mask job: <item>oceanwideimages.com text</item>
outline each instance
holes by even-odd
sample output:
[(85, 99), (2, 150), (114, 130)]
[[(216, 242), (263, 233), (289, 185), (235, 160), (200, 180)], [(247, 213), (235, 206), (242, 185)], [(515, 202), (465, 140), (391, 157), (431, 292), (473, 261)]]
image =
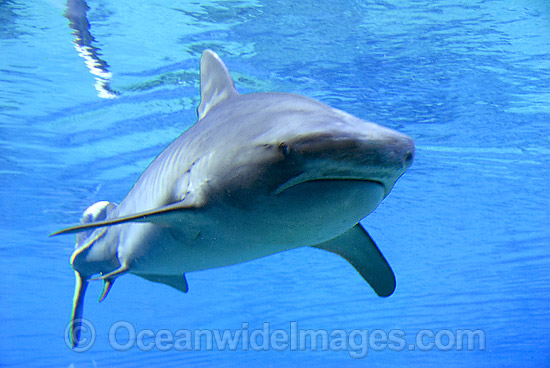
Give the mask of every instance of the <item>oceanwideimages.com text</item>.
[[(258, 328), (251, 328), (248, 322), (243, 322), (240, 329), (180, 329), (176, 330), (162, 329), (158, 330), (144, 329), (138, 330), (128, 321), (118, 321), (111, 325), (108, 335), (108, 343), (116, 351), (126, 351), (137, 349), (144, 351), (171, 351), (289, 351), (347, 351), (351, 358), (360, 359), (366, 357), (369, 351), (383, 351), (387, 349), (397, 352), (408, 350), (429, 351), (433, 350), (446, 351), (481, 351), (486, 349), (486, 339), (485, 332), (479, 329), (435, 330), (425, 329), (417, 331), (412, 337), (403, 330), (395, 329), (387, 331), (380, 329), (355, 329), (349, 330), (341, 329), (325, 330), (303, 329), (294, 321), (289, 323), (288, 328), (272, 328), (270, 322), (265, 322)], [(90, 321), (82, 319), (80, 329), (80, 340), (78, 345), (72, 349), (78, 352), (85, 352), (92, 348), (96, 341), (96, 330)], [(66, 343), (70, 348), (70, 323), (64, 331)]]

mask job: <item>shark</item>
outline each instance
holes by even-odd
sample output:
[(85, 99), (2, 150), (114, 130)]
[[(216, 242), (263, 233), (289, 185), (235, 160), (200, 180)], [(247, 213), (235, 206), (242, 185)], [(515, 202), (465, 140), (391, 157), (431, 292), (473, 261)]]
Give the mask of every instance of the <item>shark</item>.
[(119, 205), (108, 201), (97, 202), (84, 211), (79, 224), (56, 232), (50, 236), (76, 233), (76, 245), (70, 260), (76, 279), (70, 326), (70, 339), (73, 347), (78, 346), (86, 289), (91, 281), (102, 280), (104, 285), (98, 300), (104, 300), (117, 278), (128, 273), (187, 292), (186, 273), (232, 265), (300, 247), (314, 247), (340, 255), (351, 264), (379, 296), (386, 297), (393, 293), (396, 283), (394, 273), (372, 238), (359, 222), (374, 210), (390, 192), (398, 179), (413, 163), (415, 145), (411, 138), (394, 130), (358, 118), (313, 99), (291, 93), (238, 93), (226, 66), (216, 53), (205, 49), (200, 60), (200, 104), (197, 110), (198, 120), (152, 161)]

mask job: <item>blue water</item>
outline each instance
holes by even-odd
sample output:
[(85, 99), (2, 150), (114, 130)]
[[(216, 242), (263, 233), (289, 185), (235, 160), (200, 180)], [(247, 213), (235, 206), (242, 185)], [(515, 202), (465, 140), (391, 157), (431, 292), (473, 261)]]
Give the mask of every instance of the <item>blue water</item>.
[[(103, 367), (180, 366), (459, 367), (550, 367), (550, 101), (550, 5), (547, 0), (482, 1), (312, 0), (292, 1), (88, 1), (89, 30), (66, 16), (66, 3), (59, 0), (42, 1), (2, 0), (0, 4), (0, 268), (0, 366)], [(48, 234), (76, 221), (87, 206), (99, 200), (121, 201), (150, 161), (194, 121), (198, 97), (198, 58), (206, 47), (215, 50), (226, 62), (240, 92), (283, 91), (307, 95), (360, 117), (401, 131), (416, 139), (416, 161), (377, 210), (363, 222), (394, 269), (397, 279), (397, 290), (389, 299), (378, 298), (349, 264), (335, 255), (305, 247), (233, 267), (190, 273), (188, 294), (132, 276), (121, 277), (104, 303), (95, 302), (101, 286), (93, 283), (87, 294), (85, 316), (96, 329), (96, 341), (87, 352), (72, 352), (65, 343), (64, 331), (69, 319), (74, 279), (68, 260), (75, 242), (71, 236), (48, 238)], [(138, 330), (237, 330), (247, 323), (251, 332), (267, 321), (273, 329), (290, 330), (290, 322), (297, 322), (300, 329), (402, 331), (406, 336), (406, 349), (370, 349), (362, 359), (354, 359), (348, 350), (328, 349), (210, 350), (182, 351), (164, 349), (116, 351), (109, 342), (109, 330), (116, 321), (128, 321)], [(482, 330), (485, 344), (468, 349), (407, 349), (422, 330), (439, 331)]]

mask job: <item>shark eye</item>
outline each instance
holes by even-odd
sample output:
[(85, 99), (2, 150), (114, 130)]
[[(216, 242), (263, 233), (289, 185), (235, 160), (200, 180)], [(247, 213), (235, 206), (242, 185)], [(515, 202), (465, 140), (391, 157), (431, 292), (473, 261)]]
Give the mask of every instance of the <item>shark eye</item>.
[(285, 157), (289, 155), (289, 150), (290, 152), (288, 145), (287, 146), (286, 142), (281, 142), (279, 145), (278, 149), (280, 150)]

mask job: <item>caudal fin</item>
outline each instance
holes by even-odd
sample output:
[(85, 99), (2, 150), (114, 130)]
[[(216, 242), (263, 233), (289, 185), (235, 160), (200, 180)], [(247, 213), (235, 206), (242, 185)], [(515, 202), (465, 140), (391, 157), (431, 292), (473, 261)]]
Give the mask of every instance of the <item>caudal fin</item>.
[(73, 302), (70, 326), (70, 343), (73, 348), (77, 346), (80, 339), (81, 326), (85, 293), (88, 285), (88, 279), (83, 277), (79, 272), (75, 271), (75, 275), (76, 281)]

